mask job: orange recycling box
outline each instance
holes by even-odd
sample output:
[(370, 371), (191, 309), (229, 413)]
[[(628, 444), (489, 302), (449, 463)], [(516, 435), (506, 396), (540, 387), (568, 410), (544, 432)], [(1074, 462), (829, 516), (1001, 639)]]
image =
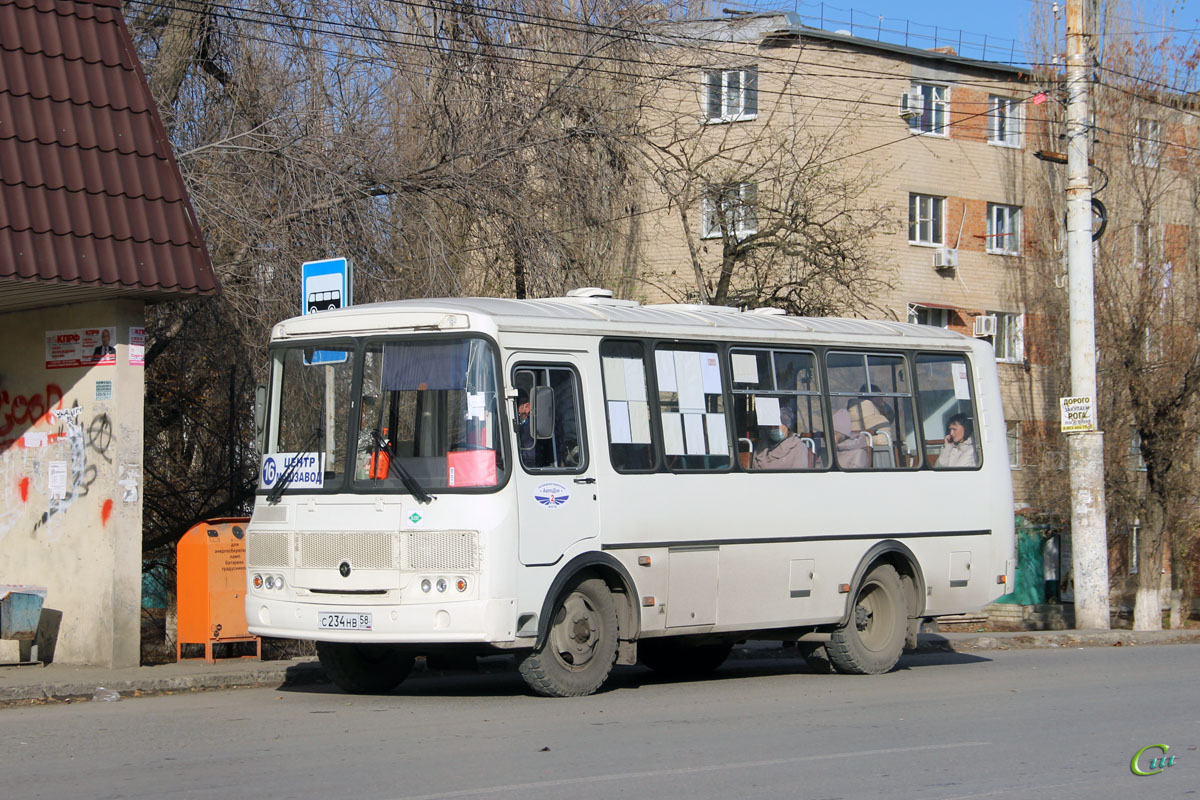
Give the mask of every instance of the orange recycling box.
[(183, 645), (203, 644), (206, 660), (213, 661), (213, 645), (236, 642), (254, 642), (256, 654), (260, 654), (258, 638), (249, 634), (244, 608), (244, 597), (246, 589), (245, 554), (245, 531), (249, 518), (240, 517), (207, 520), (193, 526), (177, 543), (177, 658), (181, 656)]

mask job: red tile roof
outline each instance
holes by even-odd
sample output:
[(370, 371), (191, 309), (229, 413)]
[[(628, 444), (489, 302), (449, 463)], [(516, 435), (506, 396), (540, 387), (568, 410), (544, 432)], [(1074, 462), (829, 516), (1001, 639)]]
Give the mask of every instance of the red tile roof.
[(199, 226), (119, 8), (121, 0), (0, 0), (0, 309), (6, 291), (16, 298), (13, 281), (70, 284), (153, 298), (216, 292), (217, 284)]

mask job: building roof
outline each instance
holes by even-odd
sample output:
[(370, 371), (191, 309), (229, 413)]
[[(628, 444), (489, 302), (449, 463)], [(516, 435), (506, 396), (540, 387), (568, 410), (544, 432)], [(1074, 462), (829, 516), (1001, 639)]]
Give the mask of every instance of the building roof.
[(800, 13), (785, 11), (765, 11), (757, 13), (669, 22), (662, 29), (671, 32), (666, 36), (691, 40), (701, 40), (711, 45), (718, 42), (762, 43), (766, 41), (784, 42), (789, 39), (822, 41), (835, 46), (844, 46), (896, 55), (909, 62), (928, 62), (965, 70), (1003, 73), (1014, 79), (1029, 78), (1028, 69), (1002, 62), (981, 60), (964, 57), (943, 49), (924, 49), (856, 36), (846, 31), (829, 31), (803, 24)]
[(155, 299), (214, 293), (218, 286), (199, 226), (120, 10), (120, 0), (0, 0), (0, 312), (122, 295)]

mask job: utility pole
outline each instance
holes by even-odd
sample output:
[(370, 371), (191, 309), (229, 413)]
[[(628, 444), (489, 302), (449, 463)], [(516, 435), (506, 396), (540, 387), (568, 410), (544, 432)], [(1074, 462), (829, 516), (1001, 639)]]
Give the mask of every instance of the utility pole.
[(1091, 190), (1089, 162), (1091, 135), (1090, 119), (1091, 37), (1095, 20), (1087, 11), (1095, 5), (1088, 0), (1067, 0), (1066, 11), (1068, 109), (1067, 114), (1068, 159), (1067, 220), (1071, 378), (1071, 390), (1075, 399), (1090, 398), (1092, 429), (1067, 433), (1070, 476), (1072, 555), (1076, 627), (1083, 629), (1110, 629), (1109, 583), (1103, 448), (1103, 434), (1097, 428), (1095, 322)]

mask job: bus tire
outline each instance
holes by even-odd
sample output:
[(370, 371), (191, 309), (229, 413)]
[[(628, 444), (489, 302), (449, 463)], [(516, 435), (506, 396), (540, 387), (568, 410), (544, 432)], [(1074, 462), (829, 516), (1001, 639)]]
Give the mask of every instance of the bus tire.
[(821, 642), (799, 642), (797, 647), (810, 670), (817, 674), (831, 674), (836, 671), (829, 655), (826, 645)]
[(722, 665), (731, 653), (733, 646), (733, 642), (723, 642), (693, 645), (678, 642), (668, 639), (652, 639), (638, 642), (638, 657), (640, 662), (656, 672), (673, 677), (697, 677), (711, 673)]
[(831, 663), (840, 672), (850, 674), (879, 674), (888, 672), (896, 665), (902, 652), (907, 632), (909, 600), (896, 570), (889, 564), (879, 564), (868, 573), (858, 588), (850, 620), (833, 631), (827, 649)]
[(339, 689), (352, 694), (383, 694), (392, 690), (407, 677), (414, 664), (414, 656), (404, 648), (395, 645), (316, 642), (316, 648), (319, 661), (327, 676)]
[(520, 661), (519, 672), (534, 693), (549, 697), (567, 697), (588, 695), (597, 691), (610, 674), (617, 655), (618, 641), (618, 616), (615, 602), (606, 583), (600, 578), (586, 578), (571, 585), (556, 603), (549, 629), (541, 646)]

